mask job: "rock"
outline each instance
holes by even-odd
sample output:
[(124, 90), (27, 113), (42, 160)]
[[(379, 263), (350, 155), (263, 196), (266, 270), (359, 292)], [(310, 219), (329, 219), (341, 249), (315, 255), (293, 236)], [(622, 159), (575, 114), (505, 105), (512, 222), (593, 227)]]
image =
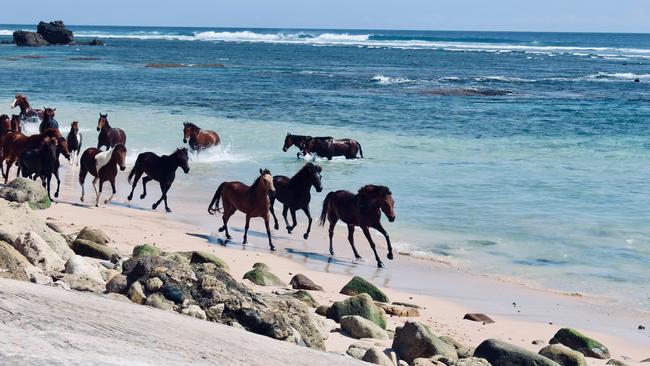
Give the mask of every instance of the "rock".
[(103, 281), (99, 281), (87, 277), (64, 273), (52, 273), (52, 276), (55, 282), (59, 281), (63, 282), (68, 285), (71, 289), (79, 291), (84, 291), (98, 293), (102, 293), (105, 289), (105, 284)]
[(372, 284), (359, 276), (355, 276), (341, 289), (340, 293), (351, 296), (355, 296), (360, 294), (365, 293), (371, 296), (374, 301), (385, 302), (389, 302), (388, 297), (380, 290)]
[(206, 252), (198, 251), (193, 251), (190, 260), (190, 264), (205, 263), (213, 263), (218, 267), (223, 269), (227, 271), (229, 270), (228, 266), (223, 260), (212, 254)]
[(51, 221), (46, 221), (46, 226), (53, 230), (54, 231), (60, 234), (64, 234), (63, 229), (62, 229), (55, 223)]
[(628, 366), (627, 364), (621, 361), (614, 359), (610, 359), (606, 364), (606, 365), (623, 366)]
[(141, 245), (135, 246), (133, 250), (133, 257), (150, 256), (160, 256), (162, 251), (158, 248), (152, 245), (148, 244), (143, 244)]
[(66, 262), (65, 267), (65, 273), (78, 277), (83, 278), (87, 278), (93, 281), (100, 283), (104, 282), (101, 272), (98, 268), (86, 262), (83, 257), (77, 255), (71, 258)]
[(174, 263), (158, 256), (146, 256), (142, 257), (134, 257), (127, 260), (122, 263), (122, 273), (127, 276), (129, 285), (141, 278), (151, 275), (155, 268), (161, 268), (165, 270), (175, 265)]
[(65, 262), (37, 233), (30, 231), (17, 238), (13, 244), (13, 247), (25, 257), (29, 262), (45, 271), (61, 272), (65, 267)]
[(446, 366), (446, 364), (442, 362), (435, 359), (429, 358), (418, 358), (414, 360), (413, 359), (412, 365), (415, 366)]
[(553, 344), (560, 343), (576, 351), (581, 352), (584, 356), (602, 359), (606, 359), (610, 358), (610, 354), (607, 348), (599, 342), (586, 336), (574, 329), (568, 328), (561, 328), (548, 343)]
[(375, 305), (376, 305), (385, 311), (386, 314), (389, 315), (401, 317), (419, 317), (420, 315), (418, 308), (391, 305), (384, 303), (380, 302), (376, 302)]
[(351, 297), (345, 300), (333, 303), (331, 307), (327, 310), (326, 317), (339, 322), (342, 317), (348, 315), (358, 315), (372, 321), (383, 329), (386, 329), (386, 316), (384, 312), (375, 305), (372, 299), (368, 294), (363, 293), (359, 295)]
[(538, 340), (533, 340), (532, 343), (534, 345), (545, 345), (547, 342), (545, 340), (537, 339)]
[(369, 349), (373, 346), (372, 345), (365, 342), (356, 342), (358, 343), (351, 344), (348, 348), (346, 352), (346, 354), (347, 354), (354, 358), (361, 360)]
[(76, 240), (85, 240), (93, 242), (102, 245), (107, 245), (113, 242), (112, 241), (105, 232), (100, 229), (94, 228), (89, 226), (85, 226), (77, 235)]
[(316, 308), (315, 313), (321, 316), (325, 317), (329, 308), (329, 306), (325, 305), (321, 305)]
[(467, 358), (461, 359), (453, 366), (491, 366), (491, 365), (486, 359), (473, 357), (469, 357)]
[(458, 356), (458, 358), (467, 358), (472, 356), (474, 352), (474, 349), (461, 343), (450, 337), (446, 336), (441, 336), (440, 339), (451, 346), (455, 349)]
[(303, 290), (299, 290), (292, 293), (291, 294), (292, 297), (304, 303), (313, 308), (317, 308), (318, 304), (314, 298), (307, 291)]
[(480, 313), (467, 313), (463, 318), (463, 319), (477, 322), (481, 322), (485, 324), (490, 324), (495, 322), (491, 318), (484, 314)]
[(37, 29), (37, 33), (41, 35), (48, 43), (53, 44), (59, 44), (66, 45), (72, 43), (74, 40), (73, 34), (70, 30), (66, 29), (64, 23), (60, 20), (47, 23), (42, 21), (38, 23)]
[(245, 273), (243, 278), (248, 280), (252, 282), (257, 285), (264, 286), (286, 286), (279, 278), (269, 271), (269, 267), (262, 263), (256, 263), (251, 271)]
[(66, 283), (61, 280), (57, 280), (56, 282), (53, 282), (52, 286), (60, 288), (67, 291), (71, 291), (71, 287)]
[(417, 358), (429, 358), (438, 355), (444, 356), (451, 360), (458, 360), (457, 351), (450, 345), (446, 343), (439, 338), (435, 336), (427, 326), (418, 322), (408, 321), (402, 327), (397, 328), (392, 346), (393, 350), (397, 353), (400, 358), (410, 363)]
[(346, 332), (351, 336), (358, 339), (363, 338), (370, 338), (384, 340), (388, 340), (389, 338), (387, 333), (375, 323), (360, 316), (354, 315), (350, 316), (345, 316), (341, 318), (340, 323), (341, 329)]
[(474, 357), (484, 358), (493, 366), (559, 366), (559, 364), (545, 357), (529, 351), (523, 348), (494, 339), (488, 339), (480, 344), (476, 349), (474, 353)]
[(160, 309), (165, 311), (174, 310), (174, 306), (175, 304), (171, 301), (167, 300), (162, 294), (158, 293), (154, 293), (147, 297), (146, 302), (145, 300), (145, 305)]
[(52, 277), (43, 273), (39, 268), (35, 267), (32, 268), (36, 271), (29, 274), (29, 281), (35, 284), (42, 285), (52, 285), (54, 281), (53, 281)]
[(29, 31), (18, 30), (13, 33), (13, 39), (17, 46), (24, 47), (31, 47), (46, 46), (50, 44), (38, 33)]
[(207, 309), (206, 314), (208, 320), (217, 322), (221, 322), (223, 313), (225, 308), (225, 304), (217, 304)]
[(556, 362), (562, 366), (586, 366), (587, 364), (585, 359), (582, 353), (573, 350), (561, 344), (552, 344), (554, 345), (549, 345), (543, 348), (539, 351), (539, 354), (552, 360)]
[(301, 274), (297, 274), (291, 279), (290, 284), (293, 289), (311, 290), (318, 291), (322, 291), (323, 289), (322, 287), (316, 284), (311, 280), (307, 277)]
[(420, 309), (420, 305), (419, 307), (418, 305), (404, 302), (394, 302), (396, 301), (392, 302), (392, 305), (408, 307), (419, 309)]
[(147, 290), (151, 292), (155, 292), (159, 290), (163, 285), (163, 281), (160, 278), (156, 277), (151, 277), (145, 282), (145, 286)]
[(197, 319), (206, 320), (207, 318), (206, 312), (203, 310), (197, 305), (189, 305), (189, 306), (181, 311), (182, 314), (197, 318)]
[(266, 295), (262, 298), (267, 307), (275, 314), (282, 314), (284, 319), (279, 321), (279, 327), (278, 331), (283, 330), (286, 326), (281, 323), (286, 322), (290, 327), (298, 332), (302, 341), (307, 347), (314, 348), (321, 350), (325, 350), (325, 344), (323, 341), (323, 333), (319, 327), (320, 322), (317, 322), (317, 316), (312, 314), (310, 308), (303, 303), (290, 297)]
[(33, 209), (48, 209), (52, 204), (44, 187), (39, 183), (26, 178), (18, 177), (0, 189), (0, 197), (8, 201), (20, 203), (27, 203)]
[(145, 304), (146, 300), (146, 296), (143, 291), (142, 286), (139, 282), (135, 282), (129, 287), (128, 292), (128, 296), (131, 301), (138, 304)]
[(174, 286), (168, 284), (161, 287), (160, 291), (168, 300), (172, 301), (177, 304), (181, 304), (186, 298), (182, 291), (178, 288)]
[(118, 254), (114, 249), (113, 249), (105, 245), (102, 245), (92, 241), (83, 239), (76, 239), (73, 243), (72, 249), (76, 254), (88, 257), (91, 257), (99, 259), (109, 260)]
[(313, 319), (316, 325), (323, 340), (327, 340), (332, 332), (336, 330), (338, 324), (334, 321), (320, 316), (314, 316)]
[(368, 349), (362, 358), (362, 361), (368, 362), (374, 364), (384, 366), (395, 366), (391, 360), (382, 350), (377, 347), (372, 347)]
[(127, 281), (127, 277), (121, 274), (118, 274), (108, 281), (106, 285), (105, 293), (112, 293), (125, 294), (129, 287)]
[(33, 273), (40, 270), (34, 266), (19, 252), (12, 246), (4, 241), (0, 241), (0, 278), (7, 278), (24, 281), (28, 281)]

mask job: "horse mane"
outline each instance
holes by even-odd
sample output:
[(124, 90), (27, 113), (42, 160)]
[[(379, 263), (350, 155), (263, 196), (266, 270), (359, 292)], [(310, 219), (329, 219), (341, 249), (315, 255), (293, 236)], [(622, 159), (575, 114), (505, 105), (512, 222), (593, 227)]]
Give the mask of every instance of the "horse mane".
[(268, 169), (264, 169), (260, 175), (254, 182), (250, 187), (249, 192), (253, 195), (255, 191), (261, 180), (263, 176), (267, 174), (271, 174), (271, 173)]
[(321, 167), (310, 162), (309, 162), (303, 166), (294, 176), (289, 179), (293, 181), (297, 179), (303, 175), (310, 172), (308, 171), (311, 169), (315, 169), (319, 174), (322, 170), (322, 168)]
[(393, 194), (388, 187), (384, 186), (370, 184), (362, 187), (358, 190), (357, 197), (359, 201), (360, 206), (367, 207), (372, 200), (378, 197), (386, 195)]

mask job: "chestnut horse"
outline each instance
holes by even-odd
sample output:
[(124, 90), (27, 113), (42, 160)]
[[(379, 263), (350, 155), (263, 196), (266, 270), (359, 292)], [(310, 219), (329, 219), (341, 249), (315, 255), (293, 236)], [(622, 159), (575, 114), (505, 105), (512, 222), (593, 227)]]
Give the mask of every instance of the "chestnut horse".
[(335, 139), (331, 138), (326, 140), (312, 138), (308, 138), (302, 142), (301, 147), (303, 154), (310, 153), (330, 160), (335, 156), (345, 156), (346, 159), (357, 159), (357, 153), (359, 153), (361, 158), (363, 158), (363, 153), (360, 145), (356, 140), (345, 138), (347, 139)]
[(26, 96), (20, 94), (16, 94), (15, 98), (13, 102), (10, 106), (11, 109), (14, 109), (17, 105), (20, 109), (20, 116), (22, 120), (28, 120), (32, 119), (37, 118), (42, 121), (43, 117), (43, 110), (35, 109), (31, 108)]
[(20, 117), (16, 115), (12, 115), (11, 120), (8, 115), (2, 114), (0, 117), (0, 162), (3, 161), (2, 158), (3, 155), (2, 150), (3, 143), (5, 136), (12, 132), (16, 132), (21, 133), (21, 124)]
[(122, 129), (118, 128), (112, 128), (109, 123), (107, 118), (108, 114), (102, 115), (100, 112), (100, 115), (97, 126), (97, 131), (100, 131), (98, 139), (97, 149), (101, 149), (102, 146), (106, 146), (107, 150), (117, 145), (117, 144), (126, 145), (126, 134)]
[[(80, 201), (84, 203), (84, 194), (85, 196), (84, 184), (86, 175), (89, 173), (94, 177), (92, 184), (96, 194), (96, 202), (95, 206), (98, 207), (99, 202), (104, 182), (109, 181), (112, 189), (112, 194), (103, 203), (109, 204), (116, 192), (115, 183), (115, 178), (118, 172), (118, 168), (123, 171), (125, 170), (125, 162), (127, 150), (125, 146), (121, 144), (117, 144), (112, 148), (103, 152), (96, 148), (92, 147), (85, 150), (81, 157), (80, 165), (79, 180), (82, 190)], [(99, 190), (97, 190), (96, 184), (99, 179)]]
[(243, 244), (247, 244), (247, 234), (249, 227), (249, 222), (252, 217), (262, 217), (264, 220), (269, 243), (270, 251), (276, 251), (275, 247), (272, 242), (269, 224), (269, 211), (270, 205), (269, 192), (275, 192), (271, 172), (267, 169), (264, 170), (260, 169), (260, 175), (250, 187), (241, 182), (223, 182), (218, 188), (208, 208), (208, 212), (213, 215), (217, 212), (222, 212), (219, 206), (219, 199), (223, 197), (223, 226), (219, 228), (219, 232), (225, 231), (226, 239), (231, 239), (228, 230), (227, 224), (230, 217), (238, 210), (246, 214), (246, 220)]
[(11, 121), (11, 130), (14, 132), (22, 132), (22, 121), (20, 115), (18, 115), (12, 114)]
[(82, 135), (79, 131), (78, 121), (73, 121), (69, 132), (67, 136), (67, 140), (69, 151), (72, 157), (69, 164), (73, 165), (79, 166), (79, 161), (82, 145)]
[(40, 148), (47, 138), (55, 140), (61, 145), (61, 150), (65, 157), (69, 159), (69, 155), (66, 141), (61, 135), (58, 129), (48, 129), (42, 133), (29, 136), (16, 132), (9, 133), (4, 137), (2, 147), (3, 151), (2, 156), (2, 161), (7, 161), (6, 172), (2, 172), (6, 183), (7, 183), (11, 166), (17, 161), (23, 152), (29, 149)]
[(183, 135), (183, 143), (189, 143), (190, 148), (194, 151), (201, 151), (214, 146), (218, 145), (220, 142), (220, 138), (218, 134), (214, 131), (210, 130), (204, 130), (200, 128), (194, 124), (189, 122), (184, 122)]
[(187, 175), (190, 169), (188, 163), (188, 152), (186, 148), (179, 148), (173, 154), (160, 156), (152, 152), (147, 152), (139, 154), (133, 168), (128, 177), (128, 182), (131, 184), (133, 178), (136, 177), (132, 184), (132, 190), (128, 197), (129, 204), (132, 199), (133, 193), (142, 174), (147, 174), (142, 180), (143, 184), (143, 192), (140, 198), (144, 199), (146, 195), (146, 185), (149, 181), (154, 180), (159, 182), (162, 194), (161, 198), (153, 204), (152, 209), (156, 210), (159, 204), (164, 200), (166, 212), (172, 212), (167, 203), (167, 193), (175, 179), (176, 170), (180, 167)]
[[(303, 210), (308, 219), (308, 225), (306, 233), (302, 237), (308, 239), (312, 223), (309, 207), (311, 196), (310, 192), (312, 185), (318, 193), (322, 191), (321, 174), (322, 168), (310, 162), (302, 167), (293, 177), (289, 178), (285, 176), (278, 175), (273, 178), (274, 187), (276, 188), (276, 193), (270, 197), (270, 211), (274, 219), (275, 229), (278, 230), (279, 226), (273, 207), (276, 199), (283, 204), (283, 209), (282, 213), (286, 226), (287, 231), (291, 234), (292, 230), (296, 227), (296, 210)], [(287, 219), (287, 211), (290, 210), (293, 223), (291, 227)]]
[(300, 158), (302, 153), (304, 156), (303, 147), (303, 143), (308, 140), (312, 139), (319, 140), (325, 140), (332, 139), (332, 137), (314, 137), (306, 135), (294, 135), (290, 133), (287, 133), (282, 150), (285, 152), (292, 146), (297, 146), (300, 150), (297, 154), (297, 158)]
[(392, 248), (389, 236), (381, 224), (381, 211), (385, 214), (390, 222), (395, 221), (394, 204), (391, 192), (387, 186), (367, 185), (361, 188), (356, 195), (351, 192), (343, 190), (328, 193), (323, 203), (323, 209), (320, 218), (320, 225), (324, 226), (326, 219), (329, 220), (329, 231), (330, 255), (334, 255), (332, 240), (336, 223), (339, 219), (348, 225), (348, 239), (356, 259), (361, 258), (354, 245), (354, 226), (360, 226), (374, 253), (378, 268), (384, 266), (377, 253), (375, 244), (370, 235), (369, 228), (374, 228), (384, 236), (387, 242), (388, 252), (387, 258), (393, 260)]
[(39, 132), (42, 133), (48, 129), (59, 129), (58, 122), (54, 119), (55, 115), (56, 108), (53, 109), (45, 107), (43, 111), (42, 117), (42, 121), (39, 126)]

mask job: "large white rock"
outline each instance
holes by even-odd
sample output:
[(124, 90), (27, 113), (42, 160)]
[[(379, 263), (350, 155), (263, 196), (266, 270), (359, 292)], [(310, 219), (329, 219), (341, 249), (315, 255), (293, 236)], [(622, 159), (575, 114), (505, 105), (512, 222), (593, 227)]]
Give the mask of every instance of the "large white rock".
[(82, 257), (77, 254), (66, 262), (65, 267), (65, 272), (74, 276), (91, 280), (101, 284), (103, 284), (104, 280), (100, 269), (96, 266), (88, 262)]
[(61, 272), (65, 267), (65, 261), (46, 243), (44, 239), (39, 236), (36, 232), (30, 231), (20, 236), (14, 241), (13, 245), (15, 249), (28, 259), (29, 262), (45, 271)]

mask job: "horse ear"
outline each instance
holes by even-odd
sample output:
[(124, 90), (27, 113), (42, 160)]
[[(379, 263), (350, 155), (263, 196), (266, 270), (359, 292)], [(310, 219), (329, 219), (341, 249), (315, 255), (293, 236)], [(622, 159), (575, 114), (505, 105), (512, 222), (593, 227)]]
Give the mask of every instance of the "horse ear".
[(261, 168), (259, 170), (261, 176), (263, 174), (263, 170)]
[(316, 171), (320, 173), (321, 171), (322, 173), (322, 167), (317, 165), (315, 165), (316, 169)]
[(288, 132), (287, 131), (287, 136), (291, 136), (292, 135)]
[(55, 108), (51, 111), (56, 111), (56, 108)]

